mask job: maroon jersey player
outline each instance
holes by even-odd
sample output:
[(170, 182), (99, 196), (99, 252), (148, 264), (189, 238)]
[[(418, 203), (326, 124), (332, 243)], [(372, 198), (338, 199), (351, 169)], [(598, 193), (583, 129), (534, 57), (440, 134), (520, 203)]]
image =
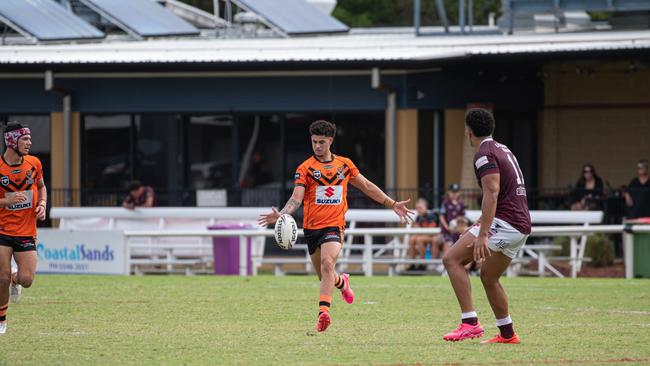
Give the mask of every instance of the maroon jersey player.
[(495, 127), (495, 122), (491, 113), (483, 109), (470, 109), (465, 116), (466, 125), (465, 132), (476, 152), (474, 159), (474, 170), (483, 192), (481, 216), (477, 223), (466, 232), (443, 258), (451, 283), (461, 307), (461, 323), (458, 328), (442, 338), (448, 341), (457, 341), (465, 339), (481, 337), (484, 332), (480, 324), (472, 302), (470, 283), (464, 265), (472, 261), (482, 262), (481, 279), (487, 296), (497, 321), (500, 334), (482, 343), (519, 343), (519, 337), (515, 334), (509, 314), (507, 296), (498, 280), (525, 243), (531, 228), (524, 178), (516, 158), (506, 146), (495, 141), (491, 137)]

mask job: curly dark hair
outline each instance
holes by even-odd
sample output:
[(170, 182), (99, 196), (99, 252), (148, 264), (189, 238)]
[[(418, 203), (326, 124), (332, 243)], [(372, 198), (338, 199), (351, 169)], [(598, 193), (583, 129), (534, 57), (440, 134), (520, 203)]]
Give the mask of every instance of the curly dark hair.
[(335, 137), (336, 133), (336, 126), (335, 124), (325, 120), (317, 120), (310, 125), (309, 129), (310, 135), (314, 135), (330, 137)]
[(479, 108), (474, 108), (467, 111), (465, 117), (465, 123), (471, 130), (476, 137), (483, 137), (490, 136), (494, 132), (495, 126), (495, 120), (491, 112), (485, 109)]
[(143, 184), (139, 181), (137, 180), (133, 180), (129, 185), (129, 192), (131, 192), (140, 189), (140, 186), (141, 188)]
[(4, 130), (4, 133), (20, 129), (21, 129), (27, 126), (24, 126), (20, 123), (15, 121), (10, 121), (12, 122), (7, 122), (6, 126)]

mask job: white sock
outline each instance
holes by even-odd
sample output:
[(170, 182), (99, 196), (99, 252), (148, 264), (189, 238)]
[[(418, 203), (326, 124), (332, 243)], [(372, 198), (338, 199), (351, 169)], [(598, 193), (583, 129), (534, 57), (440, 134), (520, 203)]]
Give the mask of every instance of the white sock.
[(501, 319), (497, 319), (496, 321), (496, 325), (497, 327), (506, 325), (512, 323), (512, 320), (510, 316), (508, 316), (506, 317)]
[(472, 312), (462, 313), (461, 319), (474, 318), (478, 318), (477, 313), (474, 311), (470, 311)]

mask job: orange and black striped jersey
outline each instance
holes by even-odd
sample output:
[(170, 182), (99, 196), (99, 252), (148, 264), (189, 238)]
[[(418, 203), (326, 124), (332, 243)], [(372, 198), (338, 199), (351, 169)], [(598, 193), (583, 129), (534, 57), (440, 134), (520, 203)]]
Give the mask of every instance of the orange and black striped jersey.
[(332, 161), (321, 162), (313, 156), (308, 159), (299, 166), (295, 174), (295, 184), (306, 187), (303, 201), (304, 211), (303, 228), (313, 230), (328, 227), (345, 228), (345, 215), (347, 211), (347, 192), (350, 179), (359, 176), (359, 171), (350, 159), (332, 154)]
[(36, 208), (38, 200), (38, 183), (43, 176), (42, 165), (39, 159), (33, 156), (28, 155), (24, 156), (21, 164), (9, 165), (2, 156), (0, 163), (0, 198), (5, 198), (14, 195), (18, 192), (23, 192), (27, 198), (23, 201), (6, 207), (0, 208), (0, 234), (10, 236), (23, 236), (36, 237)]

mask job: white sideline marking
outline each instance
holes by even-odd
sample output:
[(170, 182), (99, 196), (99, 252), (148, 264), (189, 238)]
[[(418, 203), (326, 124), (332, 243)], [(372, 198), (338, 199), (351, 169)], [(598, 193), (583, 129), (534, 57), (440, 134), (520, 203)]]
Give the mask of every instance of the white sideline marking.
[(639, 315), (643, 315), (650, 316), (650, 311), (646, 311), (628, 310), (612, 310), (611, 313), (624, 314)]
[(575, 311), (578, 312), (596, 312), (605, 313), (616, 314), (635, 315), (650, 316), (650, 311), (640, 310), (624, 310), (618, 309), (606, 310), (591, 308), (576, 308)]

